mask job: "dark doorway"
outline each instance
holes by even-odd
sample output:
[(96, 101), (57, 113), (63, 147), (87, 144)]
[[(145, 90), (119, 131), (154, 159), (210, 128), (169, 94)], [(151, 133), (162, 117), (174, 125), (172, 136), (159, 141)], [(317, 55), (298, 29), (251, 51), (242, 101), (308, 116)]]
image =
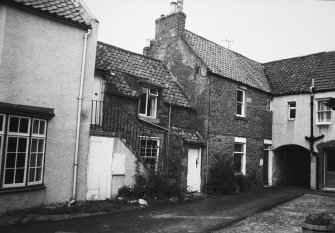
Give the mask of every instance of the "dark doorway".
[(275, 156), (274, 159), (274, 166), (275, 166), (273, 178), (274, 178), (276, 184), (295, 185), (295, 186), (310, 187), (310, 169), (311, 163), (309, 150), (300, 146), (296, 145), (286, 145), (278, 148), (274, 151)]
[(325, 186), (328, 188), (335, 188), (335, 150), (334, 148), (330, 148), (325, 150)]

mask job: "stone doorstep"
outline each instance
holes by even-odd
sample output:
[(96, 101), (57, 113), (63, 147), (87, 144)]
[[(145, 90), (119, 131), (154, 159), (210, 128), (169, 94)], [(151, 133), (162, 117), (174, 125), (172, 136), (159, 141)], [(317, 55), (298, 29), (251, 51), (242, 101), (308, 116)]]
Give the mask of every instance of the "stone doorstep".
[(47, 215), (27, 214), (29, 215), (21, 216), (4, 216), (0, 218), (0, 226), (4, 226), (20, 224), (28, 223), (32, 222), (49, 221), (56, 221), (67, 220), (85, 217), (107, 214), (109, 212), (99, 212), (97, 213), (89, 213), (69, 214), (48, 215)]

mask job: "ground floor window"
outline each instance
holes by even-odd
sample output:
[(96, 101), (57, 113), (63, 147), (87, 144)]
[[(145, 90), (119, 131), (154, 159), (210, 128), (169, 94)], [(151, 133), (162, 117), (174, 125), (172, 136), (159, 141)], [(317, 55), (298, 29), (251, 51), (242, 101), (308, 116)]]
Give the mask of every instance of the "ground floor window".
[(32, 117), (19, 116), (13, 115), (0, 114), (0, 162), (1, 160), (0, 173), (1, 181), (0, 188), (5, 188), (22, 187), (39, 184), (43, 184), (43, 176), (46, 138), (47, 122), (46, 120)]
[(140, 156), (144, 162), (148, 167), (151, 170), (155, 170), (156, 168), (157, 163), (159, 155), (159, 145), (160, 141), (159, 138), (150, 138), (142, 137), (140, 143)]
[(234, 170), (235, 174), (241, 174), (245, 175), (246, 173), (246, 142), (245, 138), (235, 138), (234, 153), (234, 164), (233, 162)]

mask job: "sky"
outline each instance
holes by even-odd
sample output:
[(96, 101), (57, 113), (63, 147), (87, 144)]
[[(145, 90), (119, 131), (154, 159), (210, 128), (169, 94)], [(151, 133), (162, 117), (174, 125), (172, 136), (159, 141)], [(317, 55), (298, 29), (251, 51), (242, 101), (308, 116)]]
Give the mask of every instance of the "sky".
[[(184, 12), (187, 16), (186, 21), (186, 28), (192, 32), (227, 48), (228, 44), (226, 40), (231, 41), (230, 49), (258, 62), (266, 62), (326, 51), (335, 51), (335, 0), (184, 0)], [(149, 40), (155, 38), (155, 21), (161, 15), (170, 13), (170, 6), (171, 0), (84, 0), (87, 5), (99, 22), (98, 40), (134, 52), (142, 54), (143, 48), (147, 45)]]

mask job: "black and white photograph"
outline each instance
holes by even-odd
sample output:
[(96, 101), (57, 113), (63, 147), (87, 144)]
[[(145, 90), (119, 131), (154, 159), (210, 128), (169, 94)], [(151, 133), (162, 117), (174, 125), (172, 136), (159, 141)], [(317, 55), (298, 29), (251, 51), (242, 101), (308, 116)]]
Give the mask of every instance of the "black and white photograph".
[(0, 233), (295, 233), (335, 232), (335, 0), (78, 0), (0, 0)]

